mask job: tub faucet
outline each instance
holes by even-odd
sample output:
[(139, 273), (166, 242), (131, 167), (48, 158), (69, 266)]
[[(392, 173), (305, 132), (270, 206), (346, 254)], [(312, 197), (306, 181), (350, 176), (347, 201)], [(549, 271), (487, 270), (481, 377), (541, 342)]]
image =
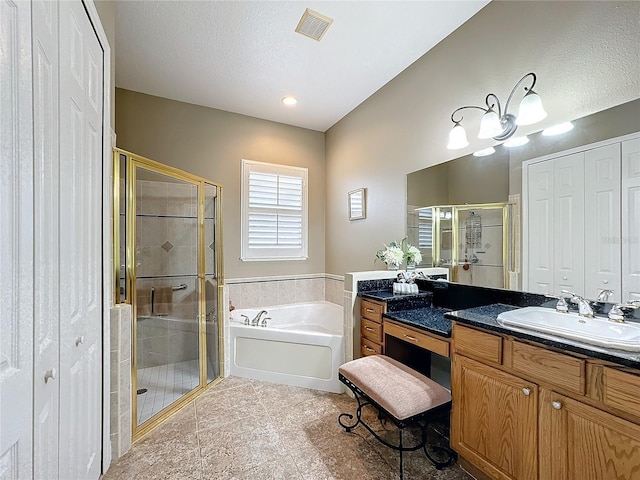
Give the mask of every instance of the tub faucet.
[(260, 320), (263, 314), (267, 314), (267, 311), (265, 310), (261, 310), (251, 321), (251, 325), (254, 326), (258, 326), (260, 322)]

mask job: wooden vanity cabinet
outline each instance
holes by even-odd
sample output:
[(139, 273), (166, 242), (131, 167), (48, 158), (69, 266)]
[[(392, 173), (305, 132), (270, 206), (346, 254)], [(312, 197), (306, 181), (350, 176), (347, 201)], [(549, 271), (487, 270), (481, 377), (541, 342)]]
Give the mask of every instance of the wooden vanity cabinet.
[(640, 480), (640, 372), (576, 355), (557, 352), (542, 346), (526, 343), (512, 337), (476, 329), (454, 323), (453, 331), (452, 394), (453, 398), (451, 434), (452, 446), (464, 458), (491, 478), (502, 480)]
[(537, 467), (538, 386), (518, 377), (459, 355), (454, 355), (452, 367), (452, 389), (454, 396), (451, 423), (451, 445), (459, 454), (496, 480), (536, 480), (538, 476)]
[(360, 320), (361, 356), (364, 356), (384, 353), (384, 341), (382, 321), (382, 314), (386, 312), (386, 303), (367, 299), (361, 299)]
[(594, 407), (543, 388), (540, 393), (539, 444), (540, 479), (567, 480), (640, 480), (640, 426)]

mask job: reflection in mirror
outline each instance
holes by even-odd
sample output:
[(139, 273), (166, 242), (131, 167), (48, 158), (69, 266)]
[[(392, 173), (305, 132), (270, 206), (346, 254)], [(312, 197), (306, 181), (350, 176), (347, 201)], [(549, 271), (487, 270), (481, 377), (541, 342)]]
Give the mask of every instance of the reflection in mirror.
[(366, 218), (365, 191), (364, 187), (356, 190), (349, 192), (348, 196), (349, 208), (349, 220), (355, 220), (362, 219)]
[[(519, 289), (522, 284), (521, 271), (521, 231), (520, 220), (521, 212), (520, 197), (522, 190), (522, 162), (558, 152), (640, 131), (640, 98), (630, 102), (572, 121), (574, 128), (554, 136), (543, 136), (540, 132), (529, 135), (530, 143), (516, 148), (507, 148), (503, 145), (494, 145), (495, 153), (482, 157), (469, 155), (407, 174), (407, 235), (409, 242), (420, 247), (423, 258), (422, 267), (435, 266), (441, 259), (436, 258), (434, 246), (438, 240), (449, 249), (440, 251), (441, 258), (453, 258), (455, 251), (464, 260), (465, 244), (458, 241), (458, 248), (454, 251), (455, 240), (442, 229), (439, 240), (434, 232), (439, 215), (445, 215), (441, 227), (456, 220), (452, 206), (471, 204), (477, 209), (479, 204), (496, 203), (510, 204), (511, 214), (505, 228), (507, 246), (512, 245), (512, 250), (507, 249), (508, 271), (506, 288)], [(472, 279), (474, 285), (495, 286), (494, 278), (477, 275)], [(452, 270), (451, 278), (458, 281), (468, 281), (469, 272), (462, 263), (459, 276)], [(449, 210), (442, 208), (438, 214), (425, 207), (448, 206)], [(483, 232), (489, 218), (483, 212), (481, 221)], [(466, 233), (458, 222), (459, 238), (466, 239)], [(471, 255), (481, 256), (475, 250)], [(451, 215), (447, 220), (447, 211)], [(448, 227), (453, 232), (453, 225)]]

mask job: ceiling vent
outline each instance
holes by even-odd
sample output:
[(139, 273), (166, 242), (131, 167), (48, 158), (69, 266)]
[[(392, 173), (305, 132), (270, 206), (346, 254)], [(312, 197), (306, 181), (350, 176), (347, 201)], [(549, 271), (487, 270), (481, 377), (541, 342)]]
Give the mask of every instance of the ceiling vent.
[(301, 18), (295, 30), (296, 32), (315, 40), (320, 41), (334, 20), (307, 8)]

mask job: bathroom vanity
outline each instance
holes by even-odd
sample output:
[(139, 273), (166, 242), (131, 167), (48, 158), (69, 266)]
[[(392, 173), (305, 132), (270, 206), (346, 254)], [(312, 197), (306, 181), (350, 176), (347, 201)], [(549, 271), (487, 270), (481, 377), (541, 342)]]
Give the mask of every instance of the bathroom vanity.
[(498, 323), (497, 318), (500, 313), (528, 306), (540, 305), (552, 308), (556, 301), (542, 295), (442, 282), (419, 281), (421, 297), (407, 295), (397, 296), (385, 290), (359, 292), (360, 302), (361, 355), (382, 353), (391, 356), (435, 379), (438, 372), (430, 359), (451, 359), (451, 388), (453, 399), (450, 434), (451, 447), (460, 454), (460, 463), (478, 479), (529, 480), (640, 479), (640, 353), (601, 347), (569, 339), (539, 334), (533, 331), (515, 331)]
[(452, 385), (453, 405), (451, 423), (451, 446), (465, 459), (480, 471), (471, 471), (481, 478), (483, 473), (490, 479), (552, 479), (557, 480), (612, 479), (640, 479), (640, 353), (594, 347), (580, 342), (516, 332), (500, 325), (495, 319), (502, 312), (516, 308), (508, 305), (495, 304), (446, 314), (453, 320), (452, 351)]

